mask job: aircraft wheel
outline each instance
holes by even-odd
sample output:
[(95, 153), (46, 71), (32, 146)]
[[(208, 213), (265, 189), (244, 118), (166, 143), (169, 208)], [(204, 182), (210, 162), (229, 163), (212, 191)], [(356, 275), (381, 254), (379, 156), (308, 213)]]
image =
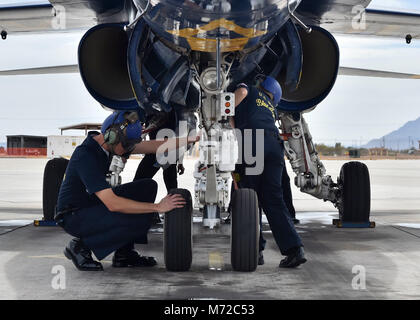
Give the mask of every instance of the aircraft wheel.
[(370, 212), (370, 181), (369, 172), (367, 166), (360, 162), (353, 161), (344, 164), (341, 169), (338, 183), (341, 190), (341, 203), (339, 207), (340, 220), (344, 222), (369, 222)]
[(44, 170), (43, 185), (43, 212), (44, 220), (50, 221), (54, 219), (55, 209), (57, 203), (59, 190), (67, 167), (69, 160), (62, 158), (55, 158), (48, 161), (46, 165)]
[(164, 223), (164, 258), (167, 271), (187, 271), (190, 269), (192, 261), (192, 200), (190, 192), (185, 189), (172, 189), (168, 194), (181, 194), (188, 203), (182, 208), (175, 209), (165, 214)]
[(231, 262), (233, 270), (238, 271), (247, 272), (256, 271), (258, 261), (259, 239), (259, 218), (258, 199), (254, 190), (245, 188), (236, 190), (233, 195), (232, 204), (231, 227)]

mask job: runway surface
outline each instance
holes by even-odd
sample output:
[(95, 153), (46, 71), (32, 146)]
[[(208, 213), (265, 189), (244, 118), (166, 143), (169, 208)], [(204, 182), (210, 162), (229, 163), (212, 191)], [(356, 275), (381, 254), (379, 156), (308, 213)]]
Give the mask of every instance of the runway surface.
[[(0, 299), (196, 299), (420, 299), (420, 167), (420, 160), (401, 160), (365, 161), (370, 170), (372, 186), (372, 218), (378, 226), (374, 229), (338, 229), (331, 225), (332, 219), (337, 217), (337, 212), (332, 205), (303, 194), (293, 187), (295, 204), (301, 224), (297, 228), (304, 241), (308, 262), (295, 270), (286, 270), (277, 268), (281, 257), (266, 223), (264, 225), (265, 235), (268, 241), (265, 253), (265, 264), (252, 273), (233, 272), (230, 263), (230, 225), (223, 224), (219, 230), (208, 230), (201, 227), (199, 213), (195, 212), (193, 265), (190, 272), (178, 273), (167, 272), (163, 262), (162, 226), (156, 226), (151, 230), (148, 245), (136, 247), (142, 254), (155, 256), (159, 266), (147, 269), (113, 269), (110, 262), (112, 255), (103, 260), (105, 271), (94, 273), (78, 272), (62, 252), (70, 237), (57, 227), (33, 227), (31, 221), (42, 216), (42, 177), (46, 159), (0, 159)], [(180, 187), (193, 189), (193, 160), (185, 160), (186, 173), (179, 179)], [(324, 161), (328, 174), (336, 178), (344, 161)], [(130, 160), (123, 175), (123, 181), (130, 182), (139, 160)], [(159, 184), (158, 200), (166, 194), (160, 172), (156, 178)]]

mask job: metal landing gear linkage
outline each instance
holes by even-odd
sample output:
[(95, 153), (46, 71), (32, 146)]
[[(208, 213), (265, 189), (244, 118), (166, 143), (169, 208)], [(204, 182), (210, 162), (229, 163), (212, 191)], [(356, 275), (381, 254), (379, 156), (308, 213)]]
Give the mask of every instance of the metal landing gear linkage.
[[(238, 158), (238, 147), (235, 133), (229, 123), (229, 118), (234, 115), (234, 94), (226, 92), (222, 89), (217, 89), (217, 84), (214, 78), (218, 75), (214, 67), (210, 67), (202, 72), (200, 80), (204, 93), (201, 109), (200, 120), (202, 131), (199, 147), (200, 153), (200, 158), (195, 167), (194, 176), (196, 180), (195, 187), (195, 202), (204, 213), (203, 221), (203, 225), (212, 229), (220, 224), (220, 211), (228, 207), (230, 201), (229, 194), (229, 180), (234, 169)], [(223, 78), (219, 80), (221, 84), (220, 88), (226, 88), (226, 80), (223, 73)]]
[(222, 56), (220, 38), (217, 38), (216, 59), (213, 65), (209, 64), (202, 72), (198, 80), (202, 90), (202, 101), (199, 115), (200, 119), (201, 137), (199, 145), (200, 157), (195, 167), (194, 176), (196, 180), (195, 187), (195, 203), (203, 212), (203, 226), (213, 229), (221, 223), (220, 212), (228, 207), (230, 201), (229, 194), (229, 180), (238, 159), (238, 149), (236, 135), (229, 122), (230, 117), (234, 116), (235, 107), (234, 94), (225, 91), (229, 83), (228, 77), (233, 61), (228, 62)]
[(301, 113), (282, 113), (280, 116), (281, 126), (283, 134), (285, 153), (291, 164), (292, 168), (296, 175), (295, 180), (295, 185), (303, 192), (325, 201), (330, 201), (338, 208), (340, 201), (340, 190), (339, 185), (332, 180), (331, 176), (326, 175), (326, 170), (319, 158), (314, 146), (311, 135), (309, 131), (308, 126)]
[[(235, 94), (226, 92), (228, 85), (227, 77), (234, 60), (228, 62), (220, 56), (220, 41), (217, 41), (217, 53), (216, 68), (210, 65), (202, 71), (199, 82), (203, 91), (200, 112), (200, 120), (202, 132), (199, 148), (200, 152), (200, 158), (195, 167), (194, 177), (196, 178), (195, 191), (195, 202), (203, 212), (203, 226), (212, 229), (221, 223), (220, 211), (227, 208), (230, 202), (229, 191), (229, 181), (238, 161), (238, 143), (236, 133), (230, 124), (230, 117), (234, 116), (235, 108)], [(232, 196), (231, 243), (231, 262), (233, 270), (245, 272), (255, 271), (258, 262), (259, 220), (258, 199), (254, 190), (248, 189), (237, 189)]]
[(295, 184), (302, 192), (307, 193), (317, 198), (332, 202), (339, 212), (339, 221), (341, 225), (346, 224), (352, 227), (371, 227), (373, 223), (369, 222), (371, 197), (369, 170), (364, 163), (354, 161), (348, 162), (343, 165), (336, 183), (332, 180), (331, 176), (326, 175), (326, 171), (316, 152), (308, 126), (301, 113), (281, 113), (280, 118), (284, 141), (285, 152), (296, 175), (295, 180)]

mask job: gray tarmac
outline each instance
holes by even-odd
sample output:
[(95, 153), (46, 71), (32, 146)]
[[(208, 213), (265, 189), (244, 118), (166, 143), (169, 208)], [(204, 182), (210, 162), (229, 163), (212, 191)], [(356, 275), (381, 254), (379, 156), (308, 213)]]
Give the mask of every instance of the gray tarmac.
[[(230, 263), (230, 225), (223, 224), (217, 231), (201, 228), (199, 213), (195, 211), (193, 264), (189, 272), (177, 273), (167, 272), (164, 266), (162, 225), (154, 227), (149, 234), (149, 245), (136, 245), (141, 254), (157, 257), (158, 265), (152, 268), (113, 269), (111, 265), (112, 255), (103, 260), (104, 272), (79, 272), (63, 254), (63, 248), (71, 238), (58, 227), (33, 227), (32, 220), (42, 217), (42, 177), (46, 159), (0, 159), (0, 299), (260, 299), (420, 299), (420, 164), (419, 160), (393, 160), (365, 161), (370, 170), (372, 188), (372, 207), (371, 220), (376, 221), (376, 229), (338, 229), (331, 224), (333, 218), (337, 218), (337, 213), (332, 205), (303, 194), (293, 187), (294, 202), (301, 222), (297, 229), (304, 242), (308, 262), (295, 270), (279, 269), (278, 264), (282, 258), (275, 244), (267, 223), (263, 225), (268, 242), (265, 252), (265, 264), (252, 273), (233, 272)], [(185, 159), (186, 173), (179, 178), (180, 187), (193, 189), (193, 160)], [(336, 178), (344, 161), (323, 161), (329, 174)], [(132, 178), (139, 160), (129, 160), (122, 181), (129, 182)], [(166, 194), (161, 174), (156, 176), (159, 186), (158, 200)]]

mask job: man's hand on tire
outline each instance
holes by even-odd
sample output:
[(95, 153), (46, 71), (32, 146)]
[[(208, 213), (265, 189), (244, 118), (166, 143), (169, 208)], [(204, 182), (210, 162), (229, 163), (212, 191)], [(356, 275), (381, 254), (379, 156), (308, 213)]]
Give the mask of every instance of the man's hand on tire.
[(169, 194), (158, 203), (158, 211), (164, 213), (165, 213), (177, 208), (182, 208), (185, 206), (186, 202), (184, 198), (179, 194)]

